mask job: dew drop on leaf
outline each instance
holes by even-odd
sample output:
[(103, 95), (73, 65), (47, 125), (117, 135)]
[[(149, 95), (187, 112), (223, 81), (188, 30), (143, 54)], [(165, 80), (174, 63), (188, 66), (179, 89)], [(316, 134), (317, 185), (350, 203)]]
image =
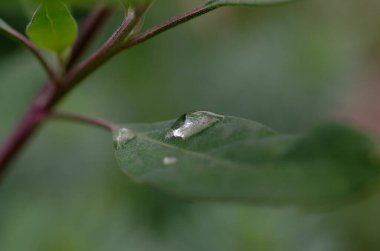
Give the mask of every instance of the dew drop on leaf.
[(130, 141), (135, 138), (135, 134), (133, 132), (126, 128), (121, 128), (115, 132), (114, 139), (115, 148), (118, 150), (125, 148), (125, 147), (128, 143)]
[(187, 139), (193, 136), (202, 132), (212, 126), (219, 121), (225, 117), (211, 112), (203, 111), (197, 111), (195, 112), (188, 113), (180, 117), (174, 124), (170, 130), (166, 135), (166, 138), (169, 139), (174, 137), (175, 138)]
[(163, 164), (167, 166), (175, 164), (177, 162), (177, 158), (173, 157), (164, 157), (163, 160)]

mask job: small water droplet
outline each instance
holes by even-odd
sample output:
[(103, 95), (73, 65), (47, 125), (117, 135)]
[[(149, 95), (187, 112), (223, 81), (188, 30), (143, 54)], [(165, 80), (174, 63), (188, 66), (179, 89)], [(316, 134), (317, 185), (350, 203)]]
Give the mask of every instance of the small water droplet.
[(187, 139), (205, 130), (210, 127), (224, 118), (223, 116), (213, 113), (205, 111), (195, 111), (197, 112), (188, 113), (184, 115), (172, 126), (171, 130), (167, 133), (166, 138), (169, 139), (174, 137), (177, 138)]
[(115, 134), (114, 138), (115, 144), (115, 148), (118, 150), (124, 148), (126, 148), (125, 147), (129, 141), (135, 138), (135, 134), (128, 129), (126, 128), (120, 128)]
[(177, 162), (177, 158), (173, 157), (164, 157), (163, 160), (163, 164), (169, 166), (167, 165), (172, 165), (176, 163)]

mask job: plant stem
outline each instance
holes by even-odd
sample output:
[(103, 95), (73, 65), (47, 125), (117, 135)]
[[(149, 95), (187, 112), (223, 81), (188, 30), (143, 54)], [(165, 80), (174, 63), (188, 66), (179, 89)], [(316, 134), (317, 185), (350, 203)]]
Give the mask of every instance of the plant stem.
[(6, 170), (6, 168), (9, 164), (16, 156), (20, 152), (21, 148), (25, 145), (31, 136), (37, 129), (39, 126), (41, 121), (45, 118), (46, 112), (50, 105), (56, 93), (56, 90), (52, 84), (48, 83), (37, 97), (28, 110), (22, 119), (18, 126), (5, 143), (0, 150), (0, 177)]
[(92, 118), (80, 115), (73, 114), (60, 112), (52, 112), (48, 114), (48, 117), (54, 119), (68, 120), (69, 121), (78, 122), (86, 124), (91, 125), (105, 129), (111, 132), (117, 128), (118, 127), (114, 124), (108, 121), (96, 118)]
[(112, 9), (106, 6), (99, 6), (94, 9), (87, 17), (83, 23), (81, 27), (79, 35), (71, 51), (68, 62), (66, 66), (66, 71), (72, 68), (82, 55), (94, 38), (96, 34), (101, 28), (109, 17), (112, 12)]
[(219, 7), (217, 6), (204, 4), (191, 10), (181, 15), (175, 17), (171, 19), (166, 22), (151, 28), (132, 37), (123, 45), (123, 49), (127, 49), (135, 46), (149, 39), (181, 24), (189, 21), (197, 17), (212, 11)]
[(50, 66), (44, 57), (39, 49), (26, 37), (8, 25), (6, 31), (10, 37), (24, 45), (30, 51), (31, 51), (40, 63), (44, 69), (52, 82), (58, 82), (58, 78), (56, 73), (54, 71)]
[(120, 26), (103, 46), (91, 56), (86, 60), (67, 74), (65, 81), (70, 84), (66, 87), (69, 89), (78, 83), (85, 78), (99, 67), (105, 63), (115, 55), (119, 52), (119, 46), (133, 29), (140, 19), (142, 15), (137, 13), (133, 10), (130, 10)]

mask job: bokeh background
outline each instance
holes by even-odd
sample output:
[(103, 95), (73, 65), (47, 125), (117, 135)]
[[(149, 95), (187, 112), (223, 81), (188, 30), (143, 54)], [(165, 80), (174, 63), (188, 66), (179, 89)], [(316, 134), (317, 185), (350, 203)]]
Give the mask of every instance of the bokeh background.
[[(126, 123), (139, 122), (151, 122), (175, 118), (188, 111), (205, 110), (253, 119), (284, 133), (300, 133), (326, 120), (343, 120), (370, 132), (376, 139), (380, 126), (380, 3), (376, 0), (304, 0), (294, 4), (262, 8), (234, 8), (222, 9), (181, 26), (118, 56), (88, 79), (61, 103), (58, 109)], [(360, 200), (328, 210), (308, 210), (290, 207), (279, 208), (249, 205), (188, 201), (179, 199), (151, 188), (134, 184), (119, 170), (114, 159), (110, 134), (97, 129), (70, 123), (51, 121), (41, 129), (14, 163), (11, 170), (0, 185), (0, 251), (108, 251), (112, 250), (219, 251), (277, 250), (302, 251), (365, 251), (380, 250), (380, 193), (375, 193)], [(0, 142), (6, 138), (44, 81), (43, 70), (27, 51), (4, 37), (0, 37)], [(161, 22), (202, 2), (177, 0), (173, 1), (157, 1), (146, 20), (145, 27)], [(1, 1), (0, 16), (22, 32), (30, 17), (20, 1)], [(118, 11), (110, 20), (93, 47), (103, 42), (121, 20), (122, 12)], [(79, 21), (85, 14), (85, 9), (74, 9), (75, 14)]]

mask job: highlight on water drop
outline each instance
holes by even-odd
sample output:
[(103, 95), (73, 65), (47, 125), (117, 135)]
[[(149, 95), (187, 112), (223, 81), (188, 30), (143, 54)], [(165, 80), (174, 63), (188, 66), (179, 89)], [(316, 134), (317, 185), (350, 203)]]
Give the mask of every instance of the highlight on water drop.
[(118, 130), (117, 130), (114, 135), (114, 140), (115, 148), (118, 150), (123, 149), (128, 143), (130, 141), (135, 138), (135, 134), (133, 132), (126, 128), (122, 128)]
[(188, 113), (184, 115), (176, 121), (170, 130), (166, 135), (166, 139), (175, 138), (180, 138), (184, 140), (189, 138), (204, 131), (218, 122), (222, 120), (225, 117), (211, 112), (205, 111), (197, 111), (195, 112)]

